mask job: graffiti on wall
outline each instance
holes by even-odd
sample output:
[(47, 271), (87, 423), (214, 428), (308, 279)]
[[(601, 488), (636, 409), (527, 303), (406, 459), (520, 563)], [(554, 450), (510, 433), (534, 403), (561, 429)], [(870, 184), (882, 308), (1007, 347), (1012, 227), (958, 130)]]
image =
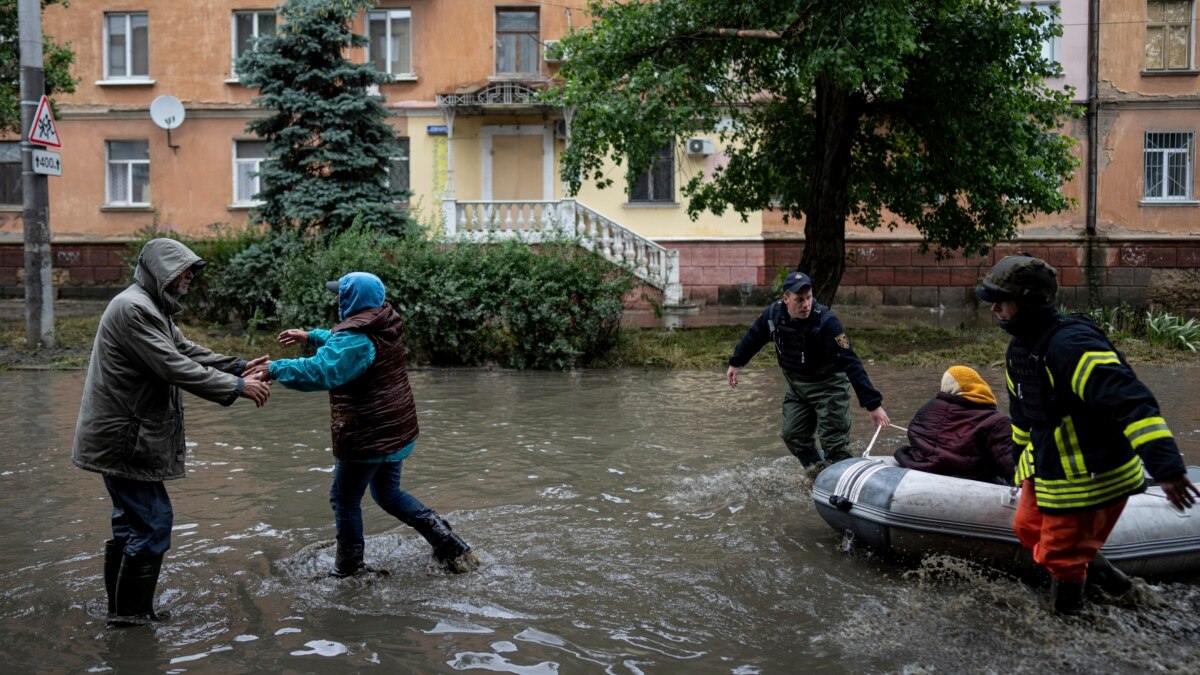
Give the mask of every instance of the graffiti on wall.
[(23, 212), (17, 211), (12, 212), (0, 212), (0, 232), (23, 232)]
[(1145, 265), (1148, 259), (1148, 254), (1145, 248), (1138, 246), (1130, 246), (1122, 249), (1121, 258), (1122, 265), (1126, 266), (1137, 267)]

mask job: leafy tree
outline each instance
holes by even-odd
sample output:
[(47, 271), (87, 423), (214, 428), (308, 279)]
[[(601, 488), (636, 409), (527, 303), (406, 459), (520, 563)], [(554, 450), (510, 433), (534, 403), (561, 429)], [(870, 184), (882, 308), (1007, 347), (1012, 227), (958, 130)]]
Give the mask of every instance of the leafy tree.
[(1059, 211), (1071, 205), (1058, 189), (1074, 168), (1070, 139), (1055, 132), (1076, 111), (1069, 92), (1050, 90), (1043, 81), (1061, 69), (1040, 57), (1042, 40), (1062, 30), (1041, 13), (1020, 11), (1018, 0), (677, 0), (613, 2), (591, 1), (594, 25), (567, 36), (560, 46), (570, 56), (559, 72), (565, 83), (548, 95), (551, 101), (575, 109), (561, 173), (573, 191), (589, 178), (607, 187), (606, 160), (625, 161), (632, 172), (646, 169), (663, 146), (695, 134), (716, 134), (728, 144), (725, 164), (708, 176), (692, 176), (683, 187), (693, 219), (704, 209), (720, 214), (728, 207), (746, 217), (750, 211), (776, 207), (788, 217), (805, 217), (805, 248), (798, 267), (812, 274), (819, 300), (832, 302), (845, 267), (845, 223), (850, 219), (868, 228), (895, 227), (900, 219), (916, 226), (939, 260), (960, 249), (966, 254), (985, 253), (995, 242), (1010, 238), (1033, 213)]
[(255, 210), (255, 220), (277, 231), (292, 230), (331, 235), (348, 229), (357, 219), (366, 228), (399, 234), (407, 229), (407, 214), (393, 205), (397, 195), (388, 187), (387, 174), (394, 137), (381, 96), (367, 94), (367, 87), (387, 81), (387, 76), (368, 64), (352, 63), (346, 56), (350, 49), (366, 46), (367, 37), (352, 33), (351, 22), (365, 8), (375, 6), (370, 0), (286, 0), (280, 9), (281, 24), (275, 35), (262, 37), (235, 65), (241, 83), (260, 89), (255, 103), (274, 112), (271, 116), (247, 123), (247, 129), (268, 142), (269, 161), (263, 163), (260, 175), (262, 205)]
[[(14, 0), (0, 0), (0, 134), (20, 134), (24, 131), (21, 127), (19, 103), (20, 97), (19, 30), (18, 2)], [(43, 35), (43, 65), (46, 94), (52, 96), (57, 93), (73, 93), (78, 79), (71, 76), (70, 67), (74, 62), (75, 56), (69, 43), (61, 45)], [(55, 4), (69, 5), (65, 0), (41, 0), (41, 8)]]

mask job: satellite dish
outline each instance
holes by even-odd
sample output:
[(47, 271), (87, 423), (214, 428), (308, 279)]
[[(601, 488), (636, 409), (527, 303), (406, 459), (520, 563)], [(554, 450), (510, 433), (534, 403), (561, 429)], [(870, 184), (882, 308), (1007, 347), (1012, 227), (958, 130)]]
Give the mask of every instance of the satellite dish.
[(161, 128), (169, 130), (179, 127), (185, 119), (185, 111), (183, 105), (176, 97), (168, 95), (160, 95), (153, 100), (150, 106), (150, 115), (155, 124)]
[(150, 115), (155, 124), (167, 131), (168, 147), (177, 152), (179, 146), (171, 144), (170, 131), (180, 126), (185, 118), (185, 111), (183, 105), (176, 97), (168, 95), (160, 95), (153, 100), (150, 106)]

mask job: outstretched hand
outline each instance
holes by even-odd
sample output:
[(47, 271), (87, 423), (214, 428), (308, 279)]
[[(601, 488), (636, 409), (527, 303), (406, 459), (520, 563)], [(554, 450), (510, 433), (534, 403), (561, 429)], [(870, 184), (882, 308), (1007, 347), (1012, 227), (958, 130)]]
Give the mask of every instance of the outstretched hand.
[(253, 377), (265, 381), (269, 381), (269, 369), (271, 362), (269, 355), (263, 355), (248, 362), (243, 370), (242, 377), (249, 378)]
[(308, 332), (300, 329), (288, 329), (283, 331), (279, 334), (277, 339), (279, 343), (285, 345), (302, 344), (306, 344), (308, 339)]
[(1177, 509), (1182, 511), (1195, 505), (1197, 499), (1200, 495), (1200, 491), (1188, 479), (1185, 473), (1172, 479), (1158, 480), (1157, 484), (1162, 488), (1168, 500)]
[(738, 379), (737, 375), (740, 368), (730, 365), (727, 370), (727, 380), (730, 387), (736, 389), (738, 385)]

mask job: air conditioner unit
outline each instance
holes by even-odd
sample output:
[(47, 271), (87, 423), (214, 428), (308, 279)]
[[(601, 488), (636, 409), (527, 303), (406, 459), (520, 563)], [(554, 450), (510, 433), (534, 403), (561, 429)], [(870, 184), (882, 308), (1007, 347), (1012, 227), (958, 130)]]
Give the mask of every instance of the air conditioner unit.
[(556, 139), (565, 140), (567, 137), (567, 124), (565, 119), (558, 119), (553, 121), (554, 136)]
[(543, 57), (544, 61), (551, 64), (558, 63), (567, 60), (561, 44), (559, 40), (547, 40), (544, 42)]
[(715, 148), (713, 141), (703, 138), (692, 138), (687, 140), (687, 154), (694, 155), (708, 156), (714, 154)]

